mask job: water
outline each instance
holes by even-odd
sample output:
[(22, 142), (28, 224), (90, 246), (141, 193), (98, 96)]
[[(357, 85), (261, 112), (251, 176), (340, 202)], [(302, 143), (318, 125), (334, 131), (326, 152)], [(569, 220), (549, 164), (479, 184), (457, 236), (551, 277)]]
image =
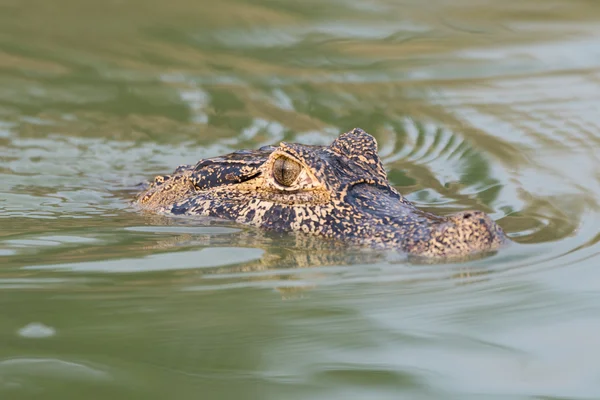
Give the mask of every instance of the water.
[[(195, 399), (199, 398), (288, 399), (600, 399), (600, 243), (600, 46), (600, 6), (593, 0), (432, 1), (186, 1), (3, 1), (0, 5), (0, 393), (1, 399)], [(355, 126), (376, 135), (391, 181), (417, 205), (440, 214), (474, 207), (490, 213), (519, 245), (485, 259), (450, 265), (412, 265), (399, 254), (357, 251), (350, 254), (318, 241), (268, 234), (232, 224), (144, 216), (128, 205), (139, 182), (204, 157), (285, 140), (322, 145)]]

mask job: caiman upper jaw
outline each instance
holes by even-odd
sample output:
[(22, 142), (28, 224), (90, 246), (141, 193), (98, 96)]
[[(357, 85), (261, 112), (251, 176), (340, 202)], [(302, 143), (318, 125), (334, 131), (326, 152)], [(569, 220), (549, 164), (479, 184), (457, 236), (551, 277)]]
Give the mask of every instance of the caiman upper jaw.
[(480, 211), (464, 211), (447, 216), (446, 222), (437, 223), (431, 226), (429, 231), (424, 235), (417, 236), (418, 240), (408, 237), (402, 246), (408, 253), (422, 257), (450, 258), (489, 252), (496, 250), (508, 241), (507, 237), (500, 227), (486, 214)]

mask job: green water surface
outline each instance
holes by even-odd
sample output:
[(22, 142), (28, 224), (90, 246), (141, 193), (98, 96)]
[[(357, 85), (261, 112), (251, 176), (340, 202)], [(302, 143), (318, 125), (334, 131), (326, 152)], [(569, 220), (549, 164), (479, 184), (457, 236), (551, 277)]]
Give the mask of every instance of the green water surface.
[[(594, 0), (372, 0), (368, 1), (204, 0), (0, 0), (0, 399), (600, 399), (600, 3)], [(139, 183), (205, 157), (284, 141), (324, 145), (356, 126), (376, 136), (391, 182), (418, 206), (440, 214), (475, 208), (488, 212), (518, 244), (485, 259), (460, 264), (414, 265), (395, 252), (342, 251), (317, 240), (269, 234), (235, 224), (147, 216), (129, 205)]]

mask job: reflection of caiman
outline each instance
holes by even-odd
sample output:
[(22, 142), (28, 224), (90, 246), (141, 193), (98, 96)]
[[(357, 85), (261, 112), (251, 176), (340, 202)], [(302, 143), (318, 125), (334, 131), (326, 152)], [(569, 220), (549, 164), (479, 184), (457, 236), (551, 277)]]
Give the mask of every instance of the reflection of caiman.
[(136, 199), (143, 209), (160, 213), (209, 216), (227, 219), (276, 231), (297, 231), (357, 244), (383, 248), (397, 248), (413, 255), (429, 257), (456, 257), (495, 250), (508, 240), (500, 227), (481, 211), (465, 211), (446, 216), (438, 216), (418, 209), (391, 186), (377, 152), (376, 140), (361, 129), (355, 129), (340, 136), (329, 146), (313, 146), (283, 143), (278, 147), (269, 146), (256, 150), (241, 150), (225, 156), (201, 160), (194, 166), (187, 165), (178, 167), (173, 175), (156, 177), (154, 183)]

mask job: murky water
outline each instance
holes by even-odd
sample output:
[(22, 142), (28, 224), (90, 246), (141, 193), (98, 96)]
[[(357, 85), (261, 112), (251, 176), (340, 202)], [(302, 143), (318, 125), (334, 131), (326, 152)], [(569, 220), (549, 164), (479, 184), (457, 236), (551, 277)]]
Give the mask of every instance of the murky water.
[[(285, 399), (526, 399), (600, 399), (600, 29), (600, 4), (586, 0), (332, 1), (143, 1), (3, 0), (0, 9), (0, 399), (196, 399), (200, 398)], [(359, 126), (376, 136), (391, 180), (410, 200), (439, 214), (474, 207), (490, 213), (519, 244), (488, 258), (457, 265), (410, 265), (398, 254), (368, 252), (342, 253), (329, 245), (297, 237), (267, 234), (235, 225), (143, 216), (128, 205), (139, 182), (201, 158), (285, 140), (326, 145), (341, 132)]]

